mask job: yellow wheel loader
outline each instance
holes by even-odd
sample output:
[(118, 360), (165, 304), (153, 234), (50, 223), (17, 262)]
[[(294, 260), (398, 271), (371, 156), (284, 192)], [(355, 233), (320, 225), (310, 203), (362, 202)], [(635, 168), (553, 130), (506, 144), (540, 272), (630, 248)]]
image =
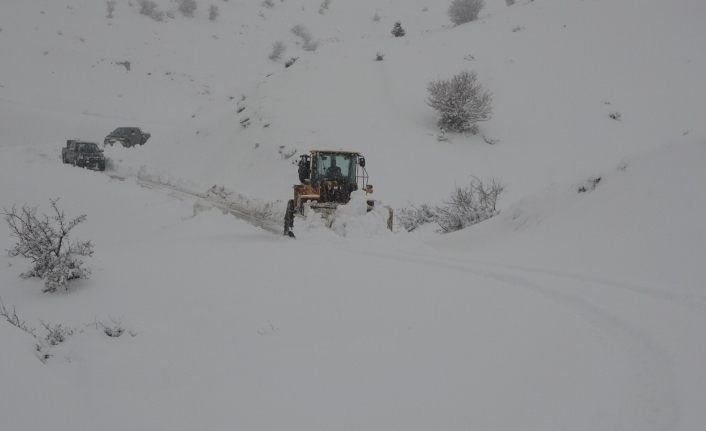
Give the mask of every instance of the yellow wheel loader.
[[(294, 192), (293, 199), (288, 201), (284, 220), (284, 235), (294, 237), (292, 230), (296, 215), (304, 215), (306, 209), (310, 209), (322, 214), (328, 220), (332, 220), (339, 205), (345, 205), (350, 201), (352, 192), (359, 190), (365, 191), (367, 198), (367, 211), (373, 210), (376, 202), (372, 199), (373, 187), (368, 182), (368, 175), (365, 169), (365, 159), (360, 153), (349, 151), (313, 150), (308, 154), (301, 155), (298, 164), (299, 184), (293, 186)], [(386, 223), (388, 229), (392, 231), (393, 214), (392, 209), (387, 206), (388, 214)]]

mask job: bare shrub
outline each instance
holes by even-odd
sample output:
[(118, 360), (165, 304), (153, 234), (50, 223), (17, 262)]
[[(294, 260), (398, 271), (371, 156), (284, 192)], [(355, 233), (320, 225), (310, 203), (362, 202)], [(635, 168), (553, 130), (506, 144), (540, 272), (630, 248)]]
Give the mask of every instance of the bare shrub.
[(137, 1), (139, 8), (139, 13), (147, 16), (151, 18), (156, 21), (163, 22), (165, 16), (164, 12), (160, 11), (157, 4), (152, 0), (139, 0)]
[(10, 324), (27, 333), (31, 335), (36, 338), (35, 329), (30, 327), (26, 324), (24, 320), (20, 319), (16, 312), (14, 306), (11, 314), (8, 310), (0, 298), (0, 316)]
[(577, 192), (580, 193), (584, 193), (592, 191), (598, 186), (602, 179), (602, 177), (598, 176), (600, 177), (593, 177), (588, 179), (585, 183), (578, 186), (577, 188)]
[(300, 24), (293, 26), (291, 32), (302, 40), (302, 48), (307, 51), (315, 51), (318, 46), (318, 42), (314, 41), (307, 28)]
[(485, 4), (484, 0), (453, 0), (448, 10), (448, 14), (452, 22), (456, 25), (467, 23), (477, 19), (481, 9), (483, 8)]
[(476, 73), (465, 71), (447, 80), (432, 81), (428, 84), (427, 89), (429, 93), (427, 104), (438, 111), (441, 115), (438, 126), (447, 130), (459, 132), (478, 131), (475, 123), (488, 120), (492, 117), (492, 95), (478, 82)]
[(123, 328), (122, 322), (111, 319), (111, 323), (107, 324), (103, 322), (97, 322), (101, 327), (102, 331), (108, 336), (114, 338), (120, 337), (125, 331), (124, 326)]
[(485, 220), (499, 214), (496, 205), (497, 201), (504, 188), (497, 180), (491, 179), (488, 183), (474, 177), (467, 187), (456, 187), (448, 201), (441, 205), (433, 207), (426, 204), (399, 209), (395, 212), (398, 222), (406, 231), (410, 232), (425, 224), (435, 223), (439, 226), (442, 233), (456, 231)]
[(177, 0), (178, 5), (177, 8), (182, 15), (186, 17), (193, 17), (195, 12), (197, 8), (197, 4), (196, 0)]
[(490, 145), (494, 145), (498, 143), (500, 141), (496, 138), (485, 135), (481, 135), (481, 137), (485, 143), (486, 143)]
[(214, 21), (218, 18), (219, 14), (219, 10), (218, 6), (214, 5), (210, 5), (209, 10), (209, 20)]
[(0, 212), (5, 218), (9, 226), (11, 236), (16, 237), (18, 241), (9, 251), (10, 256), (22, 256), (31, 260), (33, 264), (32, 268), (20, 276), (27, 278), (32, 277), (38, 277), (45, 280), (45, 287), (44, 292), (52, 292), (60, 288), (68, 289), (68, 282), (72, 280), (89, 278), (90, 270), (83, 266), (83, 262), (80, 257), (92, 256), (93, 252), (91, 241), (69, 241), (69, 234), (74, 227), (86, 220), (86, 215), (81, 215), (71, 220), (67, 219), (63, 211), (58, 208), (56, 200), (51, 200), (51, 206), (53, 213), (51, 217), (46, 215), (38, 216), (36, 207), (31, 207), (24, 205), (19, 211), (13, 206), (11, 210), (4, 209)]
[(377, 51), (375, 60), (378, 61), (383, 61), (384, 59), (385, 54), (381, 52), (378, 52)]
[(131, 69), (131, 62), (126, 60), (124, 61), (119, 61), (115, 62), (115, 65), (121, 66), (125, 68), (128, 73)]
[(52, 325), (45, 323), (41, 323), (47, 332), (45, 339), (47, 343), (52, 346), (55, 346), (63, 342), (71, 336), (74, 332), (74, 330), (65, 326), (61, 324), (56, 324)]
[(500, 213), (496, 208), (497, 201), (504, 188), (499, 182), (493, 179), (486, 183), (479, 179), (474, 178), (467, 187), (457, 187), (452, 194), (448, 201), (442, 206), (436, 208), (437, 217), (436, 222), (444, 233), (457, 231), (490, 218)]
[(0, 317), (4, 318), (9, 324), (25, 332), (34, 338), (36, 342), (35, 347), (35, 353), (37, 357), (41, 362), (45, 363), (51, 356), (47, 351), (43, 340), (39, 339), (36, 334), (36, 330), (25, 323), (25, 321), (19, 318), (14, 307), (12, 313), (8, 312), (0, 297)]
[(398, 222), (407, 232), (413, 231), (422, 225), (435, 222), (438, 216), (434, 208), (426, 204), (422, 204), (420, 207), (412, 206), (409, 208), (403, 208), (395, 211)]
[(293, 57), (291, 58), (284, 63), (285, 68), (288, 68), (294, 64), (298, 59), (298, 57)]
[(273, 61), (277, 61), (281, 59), (282, 56), (286, 50), (286, 48), (285, 44), (281, 41), (277, 41), (273, 44), (272, 48), (272, 52), (269, 54), (268, 58)]
[(107, 13), (107, 18), (112, 19), (116, 4), (116, 0), (108, 0), (106, 1)]
[(328, 10), (331, 3), (331, 0), (323, 0), (320, 6), (319, 10), (319, 14), (323, 14), (322, 15)]
[(401, 37), (405, 36), (406, 32), (405, 31), (402, 27), (400, 22), (399, 21), (395, 23), (391, 32), (395, 37)]

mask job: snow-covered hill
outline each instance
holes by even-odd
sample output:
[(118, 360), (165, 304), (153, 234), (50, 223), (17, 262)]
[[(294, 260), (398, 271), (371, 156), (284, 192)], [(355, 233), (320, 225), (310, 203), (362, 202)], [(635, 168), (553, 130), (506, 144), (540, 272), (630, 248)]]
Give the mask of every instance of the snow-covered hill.
[[(582, 0), (488, 1), (478, 21), (453, 28), (446, 14), (449, 2), (422, 0), (240, 0), (214, 1), (219, 15), (210, 21), (205, 0), (190, 19), (179, 14), (175, 1), (155, 1), (165, 18), (161, 23), (139, 13), (138, 1), (117, 0), (110, 19), (106, 2), (87, 0), (3, 0), (0, 9), (0, 209), (28, 204), (44, 211), (55, 197), (69, 215), (88, 214), (75, 236), (95, 242), (91, 279), (73, 284), (68, 292), (44, 294), (40, 280), (17, 277), (29, 265), (23, 259), (0, 255), (0, 301), (35, 331), (36, 338), (0, 318), (1, 428), (17, 430), (271, 429), (698, 430), (705, 425), (706, 295), (706, 87), (702, 84), (706, 63), (706, 6), (700, 0)], [(497, 217), (454, 234), (440, 235), (430, 226), (411, 233), (370, 231), (361, 220), (350, 220), (343, 236), (310, 224), (295, 241), (258, 228), (173, 188), (201, 192), (216, 184), (246, 202), (282, 207), (297, 179), (294, 159), (311, 148), (362, 150), (378, 197), (396, 208), (411, 204), (437, 204), (472, 177), (500, 179), (506, 187)], [(428, 82), (473, 69), (493, 95), (494, 114), (477, 135), (450, 134), (439, 142), (436, 113), (425, 103)], [(64, 140), (77, 137), (99, 142), (114, 127), (134, 125), (153, 133), (145, 147), (105, 149), (112, 162), (105, 174), (61, 165), (59, 154)], [(44, 324), (69, 327), (74, 333), (58, 346), (43, 345)], [(319, 45), (308, 52), (290, 29), (301, 24)], [(287, 47), (280, 60), (268, 59), (277, 40)], [(9, 249), (14, 242), (0, 226), (0, 249)], [(408, 31), (401, 39), (389, 34), (396, 20)], [(125, 330), (119, 338), (107, 337), (105, 328)], [(153, 188), (146, 178), (177, 186)]]
[[(201, 188), (217, 184), (263, 199), (285, 199), (297, 175), (285, 155), (324, 147), (356, 149), (367, 153), (373, 178), (382, 196), (395, 205), (439, 199), (472, 176), (500, 178), (509, 185), (505, 204), (553, 183), (577, 182), (638, 153), (703, 134), (706, 91), (701, 82), (706, 65), (700, 24), (706, 16), (700, 1), (689, 0), (673, 2), (625, 0), (519, 2), (510, 8), (500, 1), (491, 1), (478, 22), (452, 28), (445, 15), (447, 4), (421, 1), (334, 2), (321, 14), (319, 0), (276, 2), (270, 9), (260, 2), (230, 1), (219, 4), (219, 18), (210, 22), (204, 4), (193, 19), (180, 16), (172, 2), (163, 2), (162, 8), (176, 16), (161, 23), (139, 14), (137, 5), (118, 1), (112, 19), (106, 18), (105, 3), (89, 1), (10, 2), (4, 5), (0, 46), (5, 57), (0, 98), (7, 143), (60, 143), (68, 136), (99, 140), (118, 125), (140, 125), (154, 133), (150, 144), (141, 151), (112, 155), (124, 170), (143, 166), (146, 173), (188, 181)], [(427, 82), (447, 78), (463, 70), (477, 70), (482, 83), (494, 94), (494, 119), (482, 125), (482, 133), (499, 142), (491, 147), (478, 136), (451, 136), (449, 142), (437, 142), (436, 113), (425, 104)], [(290, 28), (301, 23), (318, 43), (316, 52), (304, 51)], [(273, 42), (282, 41), (288, 49), (277, 63), (268, 59)], [(399, 19), (407, 30), (407, 37), (393, 38), (389, 29)], [(299, 58), (291, 68), (282, 64), (291, 57)], [(377, 52), (385, 54), (383, 62), (373, 61)], [(608, 117), (617, 111), (620, 122)], [(247, 129), (239, 124), (249, 117)]]

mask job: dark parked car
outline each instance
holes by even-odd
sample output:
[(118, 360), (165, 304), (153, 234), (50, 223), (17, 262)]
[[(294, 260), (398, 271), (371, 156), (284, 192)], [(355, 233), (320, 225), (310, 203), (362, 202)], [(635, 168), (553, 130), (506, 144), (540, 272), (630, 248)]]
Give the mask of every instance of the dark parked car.
[(104, 171), (106, 166), (106, 160), (102, 150), (99, 148), (98, 143), (74, 140), (68, 140), (65, 147), (62, 150), (62, 162), (72, 164), (76, 166), (84, 167), (101, 171)]
[(119, 143), (125, 147), (130, 147), (138, 145), (142, 145), (150, 138), (151, 134), (143, 131), (139, 128), (135, 127), (119, 127), (105, 137), (104, 146), (111, 145)]

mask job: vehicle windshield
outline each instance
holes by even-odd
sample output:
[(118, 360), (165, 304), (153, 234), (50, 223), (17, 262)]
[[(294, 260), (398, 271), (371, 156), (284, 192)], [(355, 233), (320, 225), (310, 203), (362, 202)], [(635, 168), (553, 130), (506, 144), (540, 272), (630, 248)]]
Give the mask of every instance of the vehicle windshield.
[(316, 178), (320, 178), (345, 180), (352, 183), (356, 183), (356, 176), (357, 156), (353, 154), (327, 153), (318, 153), (314, 161), (315, 171)]
[(112, 135), (128, 135), (131, 129), (122, 127), (115, 129), (112, 133)]
[(80, 144), (79, 145), (79, 151), (84, 152), (99, 152), (99, 148), (96, 143), (82, 143)]

